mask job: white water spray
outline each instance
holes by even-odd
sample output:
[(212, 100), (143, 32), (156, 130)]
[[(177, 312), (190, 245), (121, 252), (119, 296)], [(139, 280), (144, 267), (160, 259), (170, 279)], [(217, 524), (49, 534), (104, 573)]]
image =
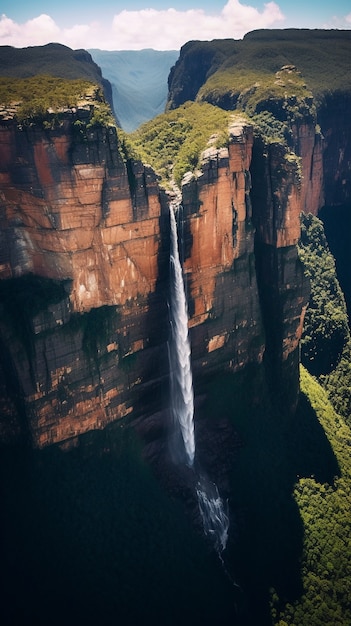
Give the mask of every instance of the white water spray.
[(201, 475), (196, 487), (197, 497), (205, 534), (212, 539), (216, 550), (219, 554), (224, 551), (228, 540), (229, 520), (227, 508), (224, 504), (222, 499), (219, 494), (216, 484), (209, 481)]
[[(170, 210), (171, 242), (170, 259), (171, 278), (170, 285), (171, 296), (170, 305), (171, 336), (169, 346), (170, 377), (171, 387), (171, 409), (173, 425), (173, 431), (171, 437), (171, 452), (174, 461), (178, 463), (184, 462), (194, 470), (195, 448), (194, 421), (194, 402), (191, 363), (191, 352), (188, 334), (188, 312), (178, 245), (177, 225), (173, 207), (171, 205)], [(199, 508), (205, 534), (212, 539), (217, 552), (220, 556), (226, 546), (228, 537), (229, 521), (227, 511), (216, 485), (208, 480), (202, 473), (198, 471), (196, 490)]]

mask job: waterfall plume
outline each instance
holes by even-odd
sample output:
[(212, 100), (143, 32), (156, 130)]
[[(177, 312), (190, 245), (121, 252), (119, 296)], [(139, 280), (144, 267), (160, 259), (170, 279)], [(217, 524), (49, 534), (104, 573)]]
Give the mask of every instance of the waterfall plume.
[(188, 311), (178, 244), (177, 224), (173, 206), (170, 206), (170, 231), (171, 236), (170, 257), (170, 300), (169, 304), (171, 333), (169, 344), (170, 383), (172, 426), (170, 445), (172, 457), (176, 463), (186, 463), (194, 472), (197, 480), (196, 489), (196, 494), (205, 534), (212, 540), (216, 551), (220, 556), (226, 546), (228, 537), (229, 519), (227, 512), (227, 508), (219, 494), (217, 486), (206, 478), (204, 473), (194, 466), (196, 448), (195, 444), (194, 421), (194, 400), (191, 361), (191, 351), (188, 333)]

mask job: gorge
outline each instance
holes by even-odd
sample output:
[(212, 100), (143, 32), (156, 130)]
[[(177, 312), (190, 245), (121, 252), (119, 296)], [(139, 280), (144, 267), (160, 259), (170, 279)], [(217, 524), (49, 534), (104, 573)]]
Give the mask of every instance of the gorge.
[[(116, 623), (139, 625), (147, 619), (170, 626), (206, 623), (265, 625), (288, 623), (319, 626), (321, 612), (334, 624), (340, 605), (347, 620), (347, 576), (336, 565), (348, 551), (348, 528), (336, 523), (327, 534), (338, 538), (338, 553), (326, 547), (308, 562), (306, 546), (317, 545), (309, 525), (346, 509), (350, 480), (345, 454), (349, 435), (341, 415), (332, 414), (337, 435), (322, 412), (328, 402), (300, 366), (301, 344), (314, 276), (306, 273), (298, 246), (307, 243), (307, 225), (326, 211), (332, 221), (340, 208), (348, 212), (351, 184), (350, 76), (345, 70), (351, 41), (349, 31), (288, 31), (252, 32), (241, 41), (188, 42), (170, 73), (167, 111), (128, 137), (105, 111), (105, 95), (112, 93), (87, 52), (58, 48), (30, 50), (32, 55), (69, 55), (71, 70), (77, 61), (92, 71), (93, 88), (81, 87), (75, 103), (22, 110), (17, 100), (1, 103), (0, 124), (0, 434), (4, 479), (6, 606), (17, 625), (32, 617), (35, 623)], [(185, 431), (186, 459), (174, 467), (170, 461), (168, 436), (172, 412), (169, 349), (171, 329), (188, 309), (182, 324), (185, 348)], [(174, 296), (169, 259), (176, 256), (171, 206), (182, 206), (180, 262), (183, 270), (185, 294)], [(221, 524), (213, 552), (212, 528), (205, 519), (210, 502)], [(226, 575), (216, 557), (224, 548), (230, 576)], [(333, 370), (350, 337), (344, 330), (341, 349), (332, 363)], [(189, 468), (196, 459), (207, 488)], [(324, 573), (306, 578), (318, 562)], [(326, 583), (334, 576), (337, 600)], [(172, 299), (184, 309), (170, 313)], [(321, 610), (312, 601), (321, 593)], [(12, 50), (0, 51), (8, 59)]]

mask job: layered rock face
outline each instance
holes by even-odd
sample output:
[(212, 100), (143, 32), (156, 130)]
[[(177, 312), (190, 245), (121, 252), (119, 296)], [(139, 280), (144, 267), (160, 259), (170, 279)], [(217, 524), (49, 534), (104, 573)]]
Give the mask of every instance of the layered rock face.
[(235, 371), (251, 362), (261, 362), (265, 345), (256, 277), (254, 249), (254, 234), (250, 196), (251, 186), (250, 170), (253, 141), (253, 129), (241, 120), (230, 127), (230, 139), (229, 148), (209, 148), (203, 155), (201, 172), (183, 184), (183, 203), (185, 216), (185, 254), (184, 267), (188, 286), (191, 334), (193, 349), (193, 363), (195, 380), (198, 373), (210, 374), (220, 366)]
[(68, 279), (73, 281), (70, 296), (73, 311), (84, 311), (107, 304), (123, 304), (138, 294), (147, 295), (155, 289), (159, 235), (160, 204), (155, 176), (150, 169), (137, 165), (128, 172), (120, 156), (115, 128), (79, 132), (79, 117), (67, 121), (58, 132), (46, 132), (35, 129), (19, 129), (12, 125), (0, 127), (2, 210), (3, 219), (1, 252), (0, 278), (18, 277), (29, 273), (57, 280)]
[[(127, 415), (138, 424), (167, 405), (168, 371), (167, 344), (169, 328), (167, 309), (169, 270), (169, 209), (165, 194), (160, 192), (153, 171), (139, 162), (123, 162), (115, 129), (91, 128), (78, 122), (85, 112), (72, 113), (57, 130), (22, 129), (9, 122), (1, 127), (1, 312), (0, 321), (2, 366), (5, 372), (3, 433), (27, 433), (36, 447), (64, 441)], [(268, 160), (272, 169), (280, 162), (281, 182), (267, 183), (266, 159), (254, 147), (253, 128), (240, 118), (230, 128), (229, 148), (218, 149), (211, 147), (204, 153), (200, 173), (186, 178), (182, 187), (184, 267), (188, 292), (194, 380), (196, 390), (202, 391), (209, 376), (225, 370), (235, 372), (252, 363), (266, 361), (283, 386), (290, 387), (289, 406), (293, 408), (298, 388), (298, 348), (307, 290), (296, 254), (302, 191), (296, 183), (296, 164), (287, 164), (282, 155), (273, 151)]]
[(19, 415), (25, 415), (35, 444), (40, 446), (66, 439), (131, 413), (138, 396), (138, 390), (130, 392), (146, 379), (157, 380), (162, 359), (154, 355), (153, 342), (162, 343), (167, 329), (162, 304), (157, 302), (157, 282), (159, 278), (161, 200), (154, 173), (139, 163), (124, 164), (121, 157), (115, 128), (86, 129), (78, 123), (90, 112), (81, 111), (69, 117), (57, 131), (44, 131), (38, 128), (22, 129), (11, 123), (1, 126), (1, 251), (2, 305), (1, 330), (5, 368), (11, 369)]

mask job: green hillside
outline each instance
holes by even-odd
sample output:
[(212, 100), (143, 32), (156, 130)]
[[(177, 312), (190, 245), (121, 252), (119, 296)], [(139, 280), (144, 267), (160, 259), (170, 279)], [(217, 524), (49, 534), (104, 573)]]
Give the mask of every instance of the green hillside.
[(316, 380), (302, 366), (300, 376), (301, 392), (296, 414), (290, 417), (272, 406), (262, 369), (254, 368), (235, 377), (219, 375), (209, 386), (209, 397), (205, 409), (208, 419), (216, 420), (226, 415), (230, 417), (242, 443), (241, 449), (236, 453), (231, 476), (230, 499), (231, 532), (224, 559), (231, 577), (238, 586), (233, 593), (237, 607), (235, 624), (270, 626), (349, 626), (351, 618), (350, 594), (351, 516), (351, 461), (350, 457), (351, 431), (343, 418), (334, 411), (325, 392)]
[[(313, 473), (308, 477), (299, 477), (293, 493), (294, 498), (299, 508), (304, 528), (303, 549), (301, 566), (303, 589), (302, 596), (280, 610), (275, 604), (274, 593), (272, 597), (273, 613), (278, 625), (315, 626), (322, 624), (337, 626), (346, 626), (351, 623), (350, 565), (351, 547), (351, 465), (350, 456), (351, 434), (350, 429), (343, 420), (332, 408), (325, 393), (314, 379), (302, 367), (301, 376), (301, 391), (310, 408), (314, 412), (332, 450), (339, 468), (338, 476), (327, 481), (321, 480)], [(312, 438), (311, 445), (315, 444)]]
[(16, 48), (9, 46), (0, 46), (0, 76), (4, 76), (22, 78), (26, 78), (40, 74), (48, 74), (58, 77), (72, 79), (83, 78), (92, 82), (101, 84), (102, 79), (101, 70), (93, 61), (89, 53), (84, 50), (73, 50), (66, 46), (56, 43), (51, 43), (43, 46), (36, 46), (24, 48)]
[(319, 379), (320, 383), (326, 388), (329, 397), (334, 407), (348, 422), (351, 427), (351, 342), (348, 317), (344, 295), (339, 285), (334, 258), (330, 252), (325, 235), (322, 221), (310, 214), (301, 216), (301, 238), (299, 244), (299, 254), (311, 283), (311, 292), (308, 309), (306, 313), (301, 348), (301, 359), (306, 368)]
[(115, 124), (111, 110), (104, 98), (101, 87), (86, 80), (61, 78), (45, 75), (37, 75), (32, 77), (20, 79), (18, 78), (0, 77), (0, 117), (10, 117), (15, 116), (18, 122), (29, 124), (36, 121), (48, 128), (53, 127), (60, 122), (60, 115), (68, 108), (93, 105), (94, 111), (88, 123), (92, 125), (97, 124)]

